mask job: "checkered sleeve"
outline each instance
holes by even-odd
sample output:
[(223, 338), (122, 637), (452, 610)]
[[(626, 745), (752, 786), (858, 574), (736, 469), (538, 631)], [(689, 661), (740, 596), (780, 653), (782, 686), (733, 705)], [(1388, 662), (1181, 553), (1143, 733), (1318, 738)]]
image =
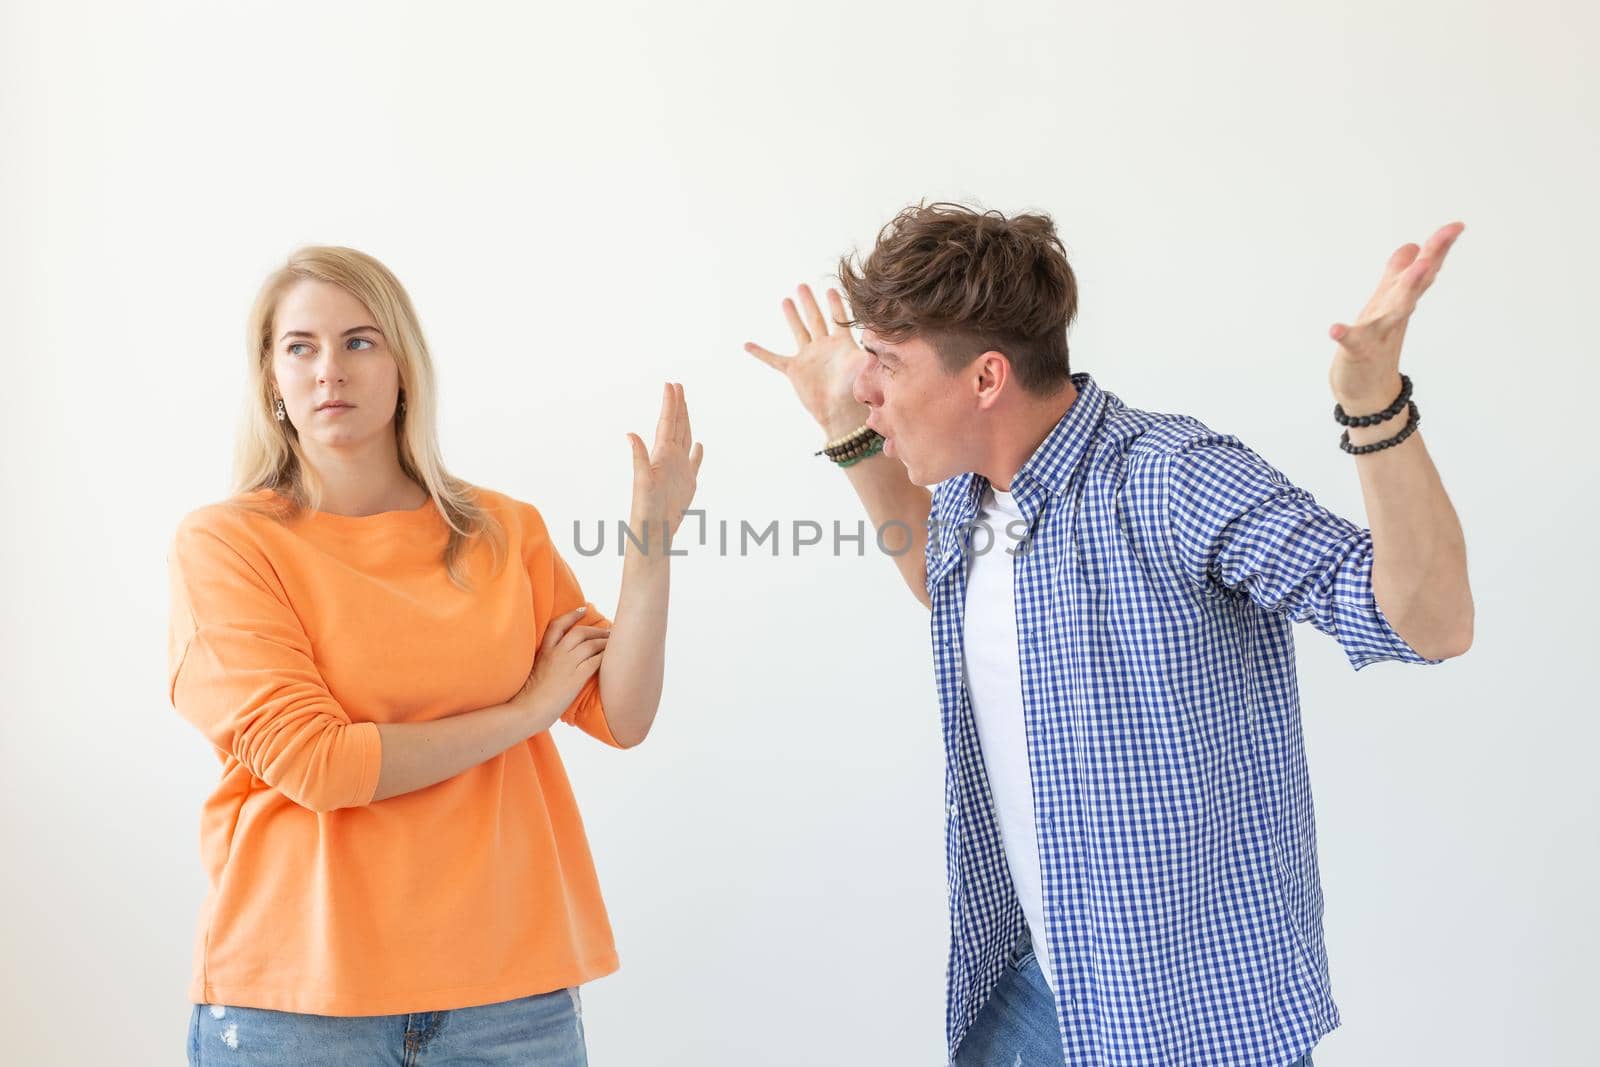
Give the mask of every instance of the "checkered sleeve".
[(1185, 578), (1198, 585), (1247, 596), (1259, 607), (1311, 625), (1338, 640), (1355, 670), (1385, 660), (1422, 664), (1443, 662), (1420, 655), (1393, 629), (1375, 599), (1372, 587), (1373, 542), (1371, 532), (1332, 513), (1237, 438), (1229, 435), (1210, 435), (1188, 441), (1169, 455), (1163, 478), (1163, 493), (1176, 567)]

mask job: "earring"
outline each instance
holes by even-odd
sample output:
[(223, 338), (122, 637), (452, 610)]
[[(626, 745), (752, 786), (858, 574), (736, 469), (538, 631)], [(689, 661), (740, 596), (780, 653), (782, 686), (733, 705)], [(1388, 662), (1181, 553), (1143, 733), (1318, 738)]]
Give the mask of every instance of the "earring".
[(283, 399), (280, 395), (276, 400), (275, 411), (275, 417), (277, 421), (282, 422), (286, 420), (286, 410)]
[(407, 406), (403, 391), (400, 395), (398, 407), (398, 413), (403, 416), (406, 412)]

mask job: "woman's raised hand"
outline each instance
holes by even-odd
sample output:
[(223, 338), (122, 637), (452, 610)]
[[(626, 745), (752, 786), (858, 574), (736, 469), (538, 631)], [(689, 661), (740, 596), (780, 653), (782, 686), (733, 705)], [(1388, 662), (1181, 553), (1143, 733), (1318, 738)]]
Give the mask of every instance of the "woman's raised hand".
[(634, 467), (631, 527), (642, 540), (651, 533), (664, 527), (675, 534), (693, 498), (703, 455), (703, 446), (693, 441), (689, 417), (682, 384), (665, 383), (662, 406), (653, 447), (647, 451), (642, 439), (632, 433), (627, 434), (633, 451)]

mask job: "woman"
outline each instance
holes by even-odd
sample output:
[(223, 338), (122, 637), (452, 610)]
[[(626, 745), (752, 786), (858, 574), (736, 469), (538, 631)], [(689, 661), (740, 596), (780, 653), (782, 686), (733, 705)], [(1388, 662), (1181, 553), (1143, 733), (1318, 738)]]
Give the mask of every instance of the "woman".
[(647, 736), (661, 696), (670, 558), (662, 546), (692, 500), (703, 449), (693, 444), (682, 386), (667, 384), (653, 450), (629, 433), (635, 470), (628, 545), (615, 624), (588, 603), (534, 506), (450, 476), (437, 450), (433, 367), (408, 295), (382, 263), (350, 248), (304, 247), (266, 281), (249, 318), (249, 402), (232, 499), (193, 511), (181, 521), (169, 557), (172, 591), (169, 673), (171, 703), (218, 751), (222, 778), (202, 810), (201, 849), (210, 884), (198, 926), (191, 988), (190, 1064), (234, 1064), (586, 1063), (578, 985), (616, 970), (618, 960), (578, 811), (549, 728), (558, 718), (615, 747), (633, 747)]

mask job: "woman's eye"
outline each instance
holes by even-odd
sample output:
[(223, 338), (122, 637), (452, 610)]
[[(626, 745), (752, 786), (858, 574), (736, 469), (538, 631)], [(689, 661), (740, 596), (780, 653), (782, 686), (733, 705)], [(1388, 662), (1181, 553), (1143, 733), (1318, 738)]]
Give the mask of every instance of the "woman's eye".
[(305, 348), (309, 348), (309, 346), (302, 343), (293, 343), (287, 347), (286, 351), (291, 355), (296, 355), (300, 354), (295, 349)]
[(374, 342), (369, 339), (360, 337), (351, 338), (351, 344), (364, 344), (368, 346), (374, 346)]

